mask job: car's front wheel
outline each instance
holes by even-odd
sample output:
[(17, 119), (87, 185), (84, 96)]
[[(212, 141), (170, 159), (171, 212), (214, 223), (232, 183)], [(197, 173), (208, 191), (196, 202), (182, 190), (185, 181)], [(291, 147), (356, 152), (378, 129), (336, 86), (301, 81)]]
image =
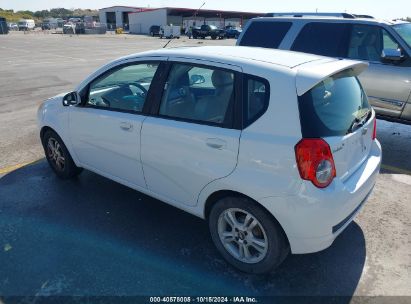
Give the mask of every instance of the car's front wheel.
[(219, 251), (226, 260), (232, 265), (244, 272), (260, 274), (269, 272), (278, 266), (285, 259), (289, 252), (289, 246), (285, 236), (280, 226), (270, 214), (264, 209), (251, 200), (244, 197), (226, 197), (216, 202), (210, 212), (209, 219), (209, 227), (213, 241)]
[(47, 130), (44, 134), (42, 138), (42, 142), (46, 157), (47, 160), (50, 166), (57, 176), (63, 179), (67, 179), (72, 178), (76, 176), (82, 172), (82, 168), (77, 167), (74, 162), (70, 154), (62, 140), (57, 134), (57, 133), (51, 130)]

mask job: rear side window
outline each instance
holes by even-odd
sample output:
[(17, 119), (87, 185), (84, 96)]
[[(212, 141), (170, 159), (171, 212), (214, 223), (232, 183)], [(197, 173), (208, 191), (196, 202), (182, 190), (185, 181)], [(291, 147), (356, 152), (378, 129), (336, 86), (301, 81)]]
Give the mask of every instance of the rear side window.
[(264, 114), (268, 107), (270, 90), (268, 81), (264, 79), (258, 77), (252, 76), (247, 76), (245, 79), (245, 83), (244, 88), (245, 92), (244, 113), (244, 128), (250, 125), (255, 121)]
[(299, 108), (302, 133), (304, 138), (318, 138), (332, 136), (342, 136), (348, 133), (352, 124), (357, 117), (359, 119), (370, 113), (370, 107), (365, 93), (357, 78), (352, 75), (352, 71), (350, 70), (335, 75), (326, 79), (299, 98)]
[(319, 55), (334, 57), (346, 57), (348, 48), (349, 37), (350, 33), (349, 34), (350, 25), (338, 23), (320, 23), (309, 23), (301, 30), (292, 47), (291, 50)]
[(278, 48), (283, 39), (291, 27), (292, 23), (290, 22), (252, 22), (245, 32), (240, 42), (240, 46), (248, 46), (270, 48)]

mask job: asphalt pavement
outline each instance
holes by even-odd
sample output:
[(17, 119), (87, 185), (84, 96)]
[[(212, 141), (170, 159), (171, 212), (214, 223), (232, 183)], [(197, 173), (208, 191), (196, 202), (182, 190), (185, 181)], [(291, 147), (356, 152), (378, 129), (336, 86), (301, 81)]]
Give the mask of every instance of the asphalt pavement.
[[(214, 248), (205, 221), (86, 170), (76, 180), (62, 181), (55, 177), (44, 159), (36, 127), (36, 110), (41, 101), (60, 92), (72, 90), (76, 84), (99, 66), (114, 58), (134, 52), (161, 47), (165, 40), (138, 36), (71, 36), (14, 33), (0, 39), (0, 155), (0, 296), (64, 295), (68, 296), (195, 295), (248, 295), (347, 296), (342, 300), (348, 303), (353, 296), (411, 296), (411, 127), (378, 120), (378, 136), (383, 148), (383, 168), (374, 191), (358, 218), (339, 236), (330, 248), (316, 254), (290, 256), (274, 273), (262, 276), (249, 275), (236, 271), (225, 262)], [(234, 44), (234, 40), (210, 41), (181, 39), (172, 41), (171, 45)], [(406, 303), (409, 298), (395, 298), (395, 302)]]

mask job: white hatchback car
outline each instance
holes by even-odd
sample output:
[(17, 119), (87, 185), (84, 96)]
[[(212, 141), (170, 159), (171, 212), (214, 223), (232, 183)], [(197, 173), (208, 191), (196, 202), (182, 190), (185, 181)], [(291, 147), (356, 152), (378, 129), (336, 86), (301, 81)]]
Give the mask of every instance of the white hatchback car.
[(295, 254), (316, 252), (328, 248), (360, 210), (374, 187), (381, 163), (381, 147), (376, 138), (376, 119), (357, 77), (368, 66), (363, 63), (292, 52), (246, 47), (196, 47), (158, 50), (128, 56), (105, 65), (86, 79), (71, 93), (59, 95), (44, 102), (37, 111), (41, 138), (49, 165), (60, 178), (73, 178), (84, 168), (140, 191), (207, 220), (214, 243), (225, 259), (240, 270), (252, 273), (263, 273), (271, 270), (281, 263), (290, 251)]

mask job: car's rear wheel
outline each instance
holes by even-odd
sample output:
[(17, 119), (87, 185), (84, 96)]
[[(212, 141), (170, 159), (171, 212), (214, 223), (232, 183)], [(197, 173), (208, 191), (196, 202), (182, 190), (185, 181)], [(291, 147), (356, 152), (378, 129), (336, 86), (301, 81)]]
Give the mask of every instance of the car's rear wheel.
[(285, 259), (289, 252), (289, 246), (285, 236), (280, 226), (268, 212), (251, 200), (244, 197), (225, 197), (214, 204), (210, 212), (209, 219), (209, 227), (214, 244), (225, 259), (233, 266), (242, 271), (250, 273), (265, 273), (269, 272), (275, 268)]
[(72, 178), (76, 176), (82, 172), (82, 168), (77, 167), (74, 162), (69, 152), (64, 144), (62, 140), (57, 134), (57, 133), (51, 130), (47, 130), (44, 134), (42, 138), (42, 142), (46, 157), (47, 160), (50, 166), (57, 176), (63, 179), (67, 179)]

